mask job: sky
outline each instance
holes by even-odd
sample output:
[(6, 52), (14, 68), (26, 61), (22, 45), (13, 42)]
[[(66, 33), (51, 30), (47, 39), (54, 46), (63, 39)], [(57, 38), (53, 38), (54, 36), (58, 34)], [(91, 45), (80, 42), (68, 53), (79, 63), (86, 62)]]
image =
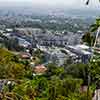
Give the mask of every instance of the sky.
[(0, 4), (1, 8), (3, 6), (36, 6), (39, 7), (39, 6), (43, 7), (41, 6), (46, 7), (50, 7), (59, 8), (63, 8), (63, 7), (67, 9), (67, 8), (78, 9), (78, 8), (81, 9), (96, 9), (100, 8), (100, 3), (98, 1), (100, 0), (91, 0), (90, 4), (87, 6), (85, 5), (85, 1), (87, 0), (0, 0)]

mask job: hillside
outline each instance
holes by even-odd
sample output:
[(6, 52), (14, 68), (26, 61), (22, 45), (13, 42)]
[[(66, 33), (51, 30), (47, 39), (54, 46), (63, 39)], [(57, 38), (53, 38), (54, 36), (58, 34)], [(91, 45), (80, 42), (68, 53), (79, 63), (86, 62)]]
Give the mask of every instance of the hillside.
[[(1, 49), (0, 47), (0, 78), (3, 79), (10, 79), (8, 78), (13, 79), (21, 79), (25, 76), (27, 72), (26, 73), (26, 68), (27, 66), (23, 63), (26, 61), (21, 62), (23, 61), (19, 61), (19, 57), (15, 55), (9, 51), (5, 49)], [(29, 70), (28, 68), (27, 71)]]

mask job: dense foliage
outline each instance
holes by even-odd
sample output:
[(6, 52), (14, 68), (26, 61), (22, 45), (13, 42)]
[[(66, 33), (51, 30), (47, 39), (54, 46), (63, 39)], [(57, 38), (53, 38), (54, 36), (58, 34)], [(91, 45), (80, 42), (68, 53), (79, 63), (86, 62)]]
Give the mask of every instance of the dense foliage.
[[(0, 49), (0, 78), (3, 79), (10, 79), (8, 78), (13, 79), (21, 79), (25, 77), (26, 75), (27, 77), (26, 73), (27, 75), (26, 71), (26, 70), (29, 71), (31, 71), (30, 66), (29, 68), (26, 62), (28, 61), (23, 60), (25, 61), (19, 61), (19, 60), (18, 56), (15, 55), (9, 51), (4, 49)], [(27, 67), (29, 69), (27, 70)]]
[(95, 36), (93, 35), (91, 34), (93, 33), (88, 32), (84, 34), (82, 38), (83, 42), (84, 42), (89, 46), (93, 46), (95, 40)]
[[(9, 51), (5, 49), (0, 49), (0, 73), (0, 78), (10, 80), (11, 78), (15, 82), (13, 86), (5, 85), (1, 94), (0, 92), (0, 98), (3, 100), (8, 100), (8, 98), (12, 99), (13, 100), (92, 100), (92, 95), (93, 91), (92, 86), (91, 84), (90, 89), (87, 97), (87, 91), (82, 91), (81, 88), (82, 86), (87, 85), (87, 71), (88, 65), (82, 64), (74, 64), (66, 65), (63, 67), (59, 67), (53, 64), (49, 64), (46, 66), (48, 70), (47, 71), (47, 72), (42, 75), (38, 76), (39, 75), (33, 76), (32, 75), (32, 70), (28, 63), (24, 63), (27, 61), (23, 60), (19, 60), (20, 58)], [(98, 80), (97, 77), (98, 75), (99, 77), (99, 69), (100, 61), (97, 62), (99, 63), (94, 66), (94, 63), (92, 63), (91, 68), (91, 75), (92, 79), (91, 83)], [(92, 67), (93, 64), (93, 69)]]

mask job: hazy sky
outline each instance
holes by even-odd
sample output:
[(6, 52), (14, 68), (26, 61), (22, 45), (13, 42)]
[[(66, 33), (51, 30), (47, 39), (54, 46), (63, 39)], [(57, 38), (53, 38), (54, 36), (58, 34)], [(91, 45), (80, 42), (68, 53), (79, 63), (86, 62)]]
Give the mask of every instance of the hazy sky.
[(85, 3), (86, 0), (0, 0), (0, 6), (7, 6), (5, 5), (10, 6), (14, 6), (16, 5), (19, 6), (17, 5), (21, 6), (21, 5), (25, 6), (23, 5), (28, 6), (26, 5), (31, 6), (42, 6), (55, 7), (56, 8), (57, 6), (57, 8), (61, 7), (72, 8), (90, 8), (88, 9), (95, 8), (100, 8), (100, 5), (98, 1), (100, 0), (91, 0), (90, 4), (88, 5), (90, 6), (86, 6)]

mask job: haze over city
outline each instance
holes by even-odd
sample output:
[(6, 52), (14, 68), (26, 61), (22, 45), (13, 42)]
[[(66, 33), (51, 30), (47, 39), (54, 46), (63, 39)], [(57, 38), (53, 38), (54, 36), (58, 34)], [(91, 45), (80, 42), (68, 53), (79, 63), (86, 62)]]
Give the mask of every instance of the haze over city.
[(10, 11), (9, 12), (13, 11), (14, 13), (21, 14), (19, 13), (24, 14), (38, 14), (47, 15), (52, 13), (55, 14), (55, 13), (60, 16), (60, 15), (75, 16), (92, 16), (90, 15), (95, 16), (93, 15), (98, 16), (99, 16), (98, 12), (100, 9), (99, 10), (100, 6), (99, 8), (100, 3), (99, 5), (98, 0), (91, 0), (91, 1), (88, 6), (84, 3), (86, 3), (86, 0), (0, 0), (0, 10), (2, 10), (4, 14), (5, 10), (6, 12)]
[(88, 6), (87, 5), (87, 8), (85, 4), (86, 0), (0, 0), (0, 4), (1, 8), (3, 6), (10, 6), (8, 7), (17, 6), (27, 6), (34, 7), (35, 6), (36, 7), (37, 5), (37, 9), (39, 7), (45, 7), (43, 6), (50, 8), (48, 7), (53, 8), (64, 8), (69, 9), (67, 8), (80, 9), (78, 8), (84, 9), (82, 8), (86, 9), (90, 8), (88, 9), (93, 8), (94, 9), (98, 9), (100, 4), (99, 5), (98, 0), (92, 0)]

